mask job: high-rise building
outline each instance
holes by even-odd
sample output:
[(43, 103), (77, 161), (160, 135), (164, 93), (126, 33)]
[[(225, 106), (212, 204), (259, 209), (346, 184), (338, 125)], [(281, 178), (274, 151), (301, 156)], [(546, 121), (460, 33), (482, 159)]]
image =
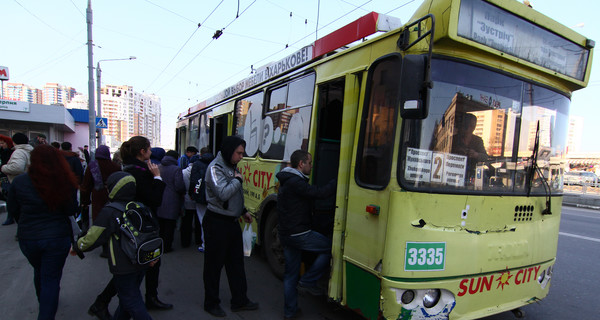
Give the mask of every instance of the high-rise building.
[(42, 104), (43, 101), (42, 96), (42, 90), (35, 88), (31, 86), (20, 83), (5, 83), (4, 86), (3, 95), (4, 99), (20, 101), (26, 101), (32, 103), (38, 104)]
[(581, 143), (583, 132), (584, 118), (579, 116), (569, 116), (569, 125), (567, 141), (567, 153), (577, 153), (581, 151)]
[(116, 144), (120, 143), (134, 136), (139, 135), (147, 137), (153, 146), (157, 146), (161, 144), (160, 138), (161, 114), (161, 98), (155, 95), (135, 92), (132, 86), (122, 85), (118, 86), (114, 85), (105, 85), (101, 90), (102, 108), (101, 106), (102, 117), (108, 118), (108, 129), (104, 130), (104, 135), (113, 137)]
[(61, 85), (57, 83), (45, 83), (43, 90), (43, 104), (50, 105), (56, 104), (60, 104), (64, 105), (74, 97), (77, 92), (74, 88)]

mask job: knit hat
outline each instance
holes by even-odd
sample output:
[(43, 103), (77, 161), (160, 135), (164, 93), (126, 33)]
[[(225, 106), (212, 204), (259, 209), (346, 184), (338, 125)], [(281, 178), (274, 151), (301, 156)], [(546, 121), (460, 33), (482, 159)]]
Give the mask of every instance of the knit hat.
[(151, 148), (151, 155), (150, 159), (152, 163), (157, 164), (157, 165), (161, 163), (161, 161), (165, 155), (166, 151), (162, 148), (158, 147), (153, 147), (155, 148)]
[(108, 146), (104, 145), (100, 145), (97, 149), (96, 151), (95, 158), (97, 159), (101, 159), (110, 160), (110, 150)]
[(12, 138), (14, 144), (16, 145), (23, 144), (27, 144), (29, 141), (28, 137), (25, 134), (18, 132), (14, 134)]

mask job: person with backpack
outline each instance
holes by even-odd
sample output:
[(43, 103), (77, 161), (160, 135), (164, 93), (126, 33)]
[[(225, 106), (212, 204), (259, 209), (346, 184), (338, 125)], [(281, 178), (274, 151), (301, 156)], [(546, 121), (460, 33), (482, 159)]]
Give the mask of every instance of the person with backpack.
[[(108, 191), (105, 185), (107, 178), (113, 173), (121, 170), (120, 166), (111, 161), (109, 147), (101, 144), (96, 151), (94, 161), (90, 161), (85, 171), (83, 181), (80, 188), (80, 202), (81, 206), (87, 206), (92, 205), (92, 223), (96, 219), (100, 211), (108, 201)], [(88, 226), (87, 217), (81, 217), (84, 222), (84, 226)]]
[(185, 168), (182, 172), (186, 192), (184, 196), (184, 213), (181, 220), (180, 235), (181, 247), (186, 248), (190, 246), (193, 232), (194, 234), (196, 245), (201, 245), (201, 238), (202, 234), (200, 221), (198, 221), (198, 217), (196, 213), (196, 203), (190, 196), (189, 189), (190, 191), (190, 181), (191, 171), (194, 163), (200, 159), (199, 155), (195, 155), (190, 158), (190, 162), (187, 168)]
[[(131, 174), (136, 179), (136, 186), (135, 201), (140, 202), (151, 209), (154, 216), (156, 216), (156, 210), (162, 202), (162, 196), (165, 188), (165, 184), (162, 180), (158, 166), (150, 162), (151, 148), (150, 141), (146, 138), (142, 136), (134, 136), (122, 144), (120, 150), (120, 154), (123, 164), (123, 170)], [(158, 309), (165, 310), (172, 309), (174, 305), (163, 302), (158, 298), (158, 288), (161, 260), (146, 271), (145, 281), (146, 293), (145, 298), (147, 309)], [(97, 316), (102, 320), (109, 319), (104, 317), (108, 312), (107, 308), (113, 296), (117, 294), (115, 286), (111, 280), (89, 309), (87, 313)]]
[(207, 168), (206, 177), (206, 188), (207, 210), (202, 223), (206, 242), (205, 247), (204, 271), (203, 276), (205, 292), (204, 303), (204, 308), (206, 312), (216, 317), (223, 317), (227, 315), (220, 306), (219, 290), (222, 267), (225, 267), (231, 293), (231, 312), (237, 312), (247, 310), (255, 310), (259, 309), (259, 304), (248, 299), (247, 294), (247, 284), (244, 265), (244, 259), (242, 239), (242, 232), (239, 222), (241, 216), (248, 223), (252, 223), (252, 215), (244, 208), (243, 177), (237, 169), (237, 164), (243, 159), (246, 143), (243, 139), (236, 136), (229, 136), (223, 139), (221, 150)]
[(208, 166), (215, 158), (208, 147), (203, 147), (200, 152), (200, 156), (198, 161), (194, 161), (191, 167), (188, 167), (190, 172), (189, 177), (188, 194), (194, 205), (193, 212), (186, 212), (186, 216), (184, 216), (184, 222), (189, 221), (187, 224), (182, 223), (182, 228), (181, 233), (182, 245), (185, 240), (187, 244), (191, 238), (191, 219), (194, 218), (196, 235), (196, 244), (199, 244), (198, 250), (204, 253), (204, 234), (202, 231), (202, 223), (206, 210), (207, 203), (206, 198), (206, 188), (205, 177)]
[[(103, 207), (94, 223), (85, 236), (78, 239), (77, 244), (78, 249), (82, 251), (89, 251), (101, 245), (108, 244), (111, 254), (108, 260), (109, 270), (113, 275), (112, 282), (115, 286), (120, 300), (113, 319), (126, 319), (130, 317), (136, 320), (152, 319), (145, 306), (140, 289), (140, 285), (147, 269), (157, 263), (160, 252), (152, 256), (149, 262), (137, 260), (132, 261), (132, 256), (126, 252), (126, 247), (130, 242), (127, 236), (129, 227), (126, 223), (127, 210), (133, 206), (140, 212), (146, 208), (146, 215), (152, 215), (143, 204), (134, 201), (136, 193), (136, 180), (130, 173), (119, 171), (110, 175), (106, 181), (110, 202)], [(149, 227), (145, 225), (140, 227), (137, 221), (133, 223), (138, 233), (150, 228), (158, 238), (158, 225), (151, 228), (153, 219), (148, 220), (141, 219), (140, 224), (148, 223)], [(71, 255), (75, 255), (75, 251), (71, 249)]]

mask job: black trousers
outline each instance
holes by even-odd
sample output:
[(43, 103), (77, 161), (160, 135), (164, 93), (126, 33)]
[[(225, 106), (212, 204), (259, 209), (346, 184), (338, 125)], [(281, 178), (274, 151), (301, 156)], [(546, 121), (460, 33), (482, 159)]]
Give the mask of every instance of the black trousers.
[(200, 221), (198, 220), (198, 216), (195, 209), (186, 209), (183, 217), (182, 218), (180, 233), (181, 242), (181, 246), (185, 248), (191, 244), (192, 234), (193, 230), (196, 245), (200, 245), (202, 242), (202, 230)]
[(174, 235), (176, 227), (177, 220), (167, 219), (162, 218), (158, 218), (160, 228), (159, 233), (160, 237), (163, 239), (164, 245), (164, 251), (171, 251), (174, 239)]
[(248, 303), (247, 292), (247, 283), (245, 274), (242, 238), (242, 231), (237, 218), (229, 217), (212, 212), (208, 209), (202, 223), (204, 233), (205, 247), (204, 270), (203, 277), (205, 289), (204, 309), (212, 308), (220, 304), (219, 293), (219, 288), (221, 271), (224, 266), (227, 276), (230, 290), (232, 295), (231, 302), (232, 307), (242, 306)]

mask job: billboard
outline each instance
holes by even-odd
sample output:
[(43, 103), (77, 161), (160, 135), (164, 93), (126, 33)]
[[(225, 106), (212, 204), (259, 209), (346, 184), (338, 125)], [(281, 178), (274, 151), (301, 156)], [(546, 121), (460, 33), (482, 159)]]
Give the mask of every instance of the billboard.
[(0, 80), (4, 81), (5, 80), (9, 80), (9, 71), (8, 67), (0, 66)]

